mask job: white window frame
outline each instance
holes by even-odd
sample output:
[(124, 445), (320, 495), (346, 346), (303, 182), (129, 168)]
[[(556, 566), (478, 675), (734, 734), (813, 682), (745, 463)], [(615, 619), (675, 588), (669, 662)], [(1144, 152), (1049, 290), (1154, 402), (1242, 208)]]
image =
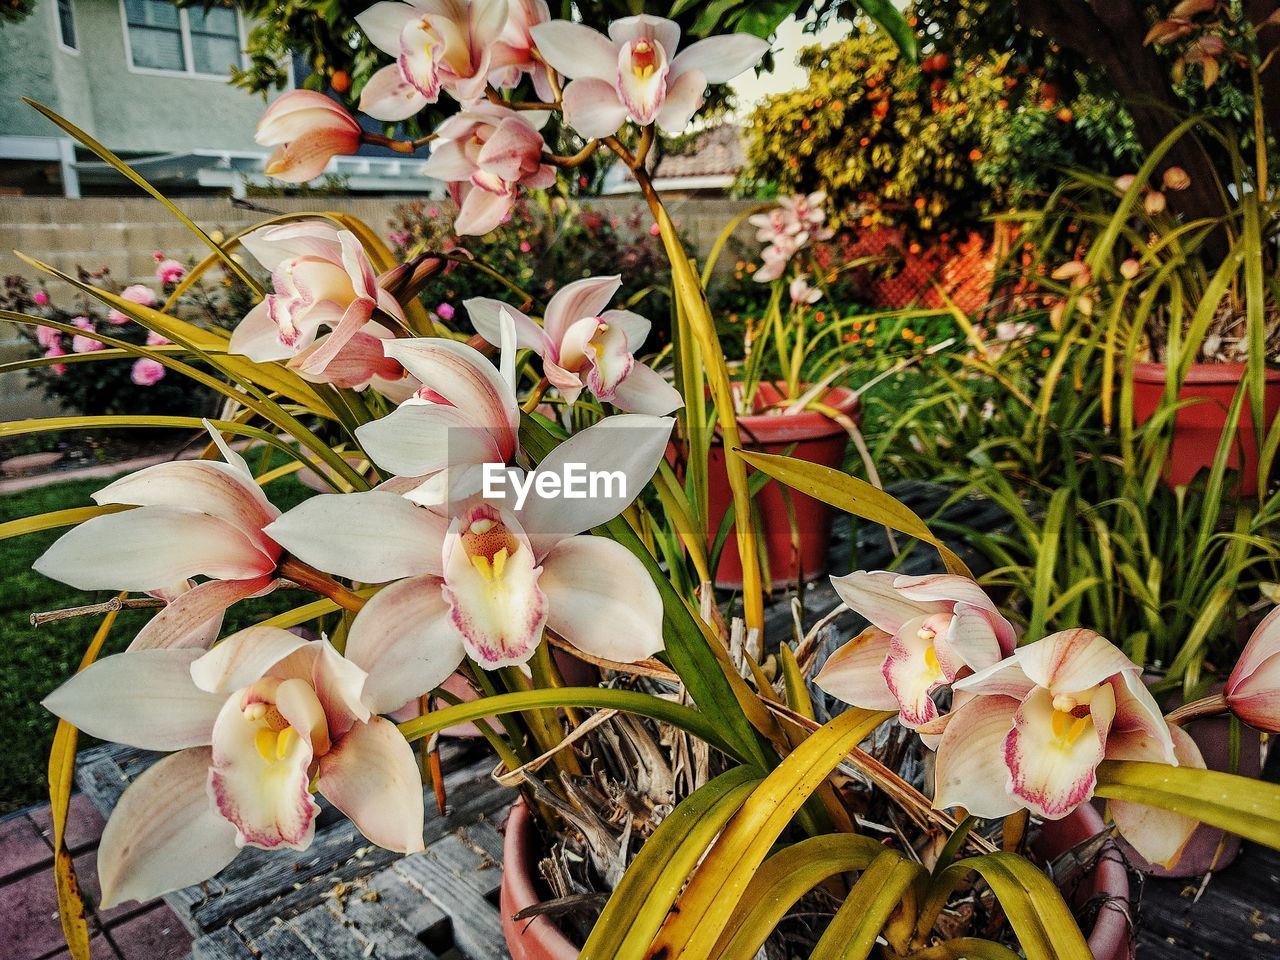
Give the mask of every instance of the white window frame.
[[(119, 7), (126, 57), (126, 65), (131, 73), (142, 75), (208, 80), (214, 80), (225, 83), (229, 75), (198, 72), (194, 69), (194, 59), (191, 40), (191, 31), (187, 8), (178, 8), (179, 18), (179, 28), (182, 44), (183, 56), (186, 69), (174, 70), (149, 67), (141, 67), (134, 64), (130, 39), (127, 9), (124, 0), (119, 0)], [(240, 50), (239, 63), (241, 67), (245, 66), (244, 49), (246, 45), (246, 36), (244, 20), (238, 8), (231, 8), (236, 20), (238, 41)]]
[(58, 8), (58, 2), (51, 3), (52, 15), (52, 27), (57, 47), (64, 52), (74, 55), (80, 55), (79, 38), (79, 26), (76, 11), (75, 0), (67, 0), (70, 10), (73, 30), (75, 35), (76, 46), (66, 45), (62, 33), (61, 17)]

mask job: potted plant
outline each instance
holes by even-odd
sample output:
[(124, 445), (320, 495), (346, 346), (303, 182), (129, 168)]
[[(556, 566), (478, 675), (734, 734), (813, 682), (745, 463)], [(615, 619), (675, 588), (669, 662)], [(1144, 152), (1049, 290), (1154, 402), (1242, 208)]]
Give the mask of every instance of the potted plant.
[[(483, 3), (432, 16), (379, 5), (359, 20), (372, 39), (401, 55), (365, 86), (363, 104), (375, 116), (419, 109), (437, 85), (466, 106), (436, 133), (430, 162), (459, 199), (457, 231), (496, 229), (520, 189), (541, 187), (603, 146), (630, 165), (650, 206), (673, 276), (679, 391), (639, 359), (641, 319), (608, 307), (617, 279), (597, 276), (560, 284), (538, 321), (507, 303), (474, 300), (466, 310), (479, 338), (432, 321), (416, 296), (434, 274), (419, 261), (400, 264), (364, 225), (340, 214), (279, 217), (211, 247), (197, 274), (221, 262), (260, 298), (228, 338), (52, 270), (48, 271), (217, 368), (224, 381), (192, 367), (182, 353), (121, 346), (218, 391), (229, 403), (217, 420), (164, 422), (208, 431), (206, 459), (158, 465), (107, 484), (89, 508), (20, 520), (2, 535), (71, 526), (37, 561), (36, 570), (83, 589), (119, 591), (115, 600), (62, 615), (105, 615), (80, 671), (44, 701), (61, 720), (51, 762), (55, 846), (62, 849), (75, 730), (167, 754), (125, 791), (98, 848), (104, 906), (174, 890), (211, 876), (246, 846), (304, 848), (311, 842), (321, 793), (374, 843), (406, 854), (422, 849), (424, 812), (417, 745), (462, 722), (478, 727), (553, 842), (595, 846), (608, 900), (583, 937), (582, 956), (753, 956), (789, 913), (820, 902), (829, 921), (809, 938), (817, 956), (867, 956), (881, 937), (899, 956), (1012, 956), (1016, 944), (1033, 960), (1089, 957), (1089, 940), (1043, 861), (1078, 838), (1100, 825), (1083, 810), (1093, 796), (1110, 799), (1113, 826), (1155, 860), (1174, 856), (1197, 819), (1280, 847), (1280, 788), (1192, 768), (1192, 754), (1135, 677), (1141, 668), (1105, 638), (1079, 626), (1018, 646), (1014, 628), (924, 521), (884, 492), (831, 467), (743, 448), (727, 369), (701, 283), (643, 164), (657, 124), (681, 131), (698, 106), (687, 90), (728, 78), (764, 55), (764, 41), (737, 33), (682, 47), (674, 22), (644, 15), (613, 22), (608, 39), (581, 22), (495, 18)], [(862, 570), (835, 579), (844, 601), (874, 624), (826, 661), (814, 682), (850, 707), (819, 723), (795, 651), (781, 644), (773, 677), (743, 637), (764, 630), (764, 584), (755, 553), (748, 464), (768, 478), (935, 548), (948, 574), (917, 578)], [(678, 409), (695, 418), (707, 392), (714, 399), (743, 570), (742, 621), (726, 624), (682, 566), (708, 572), (702, 528), (691, 523), (663, 461)], [(267, 108), (258, 135), (279, 145), (268, 169), (298, 182), (320, 174), (328, 157), (372, 139), (339, 104), (311, 91), (293, 91)], [(1270, 642), (1249, 651), (1219, 704), (1259, 727), (1276, 727)], [(221, 638), (224, 610), (286, 588), (307, 594), (295, 609)], [(317, 461), (334, 489), (282, 513), (271, 501), (271, 480)], [(588, 784), (602, 805), (633, 802), (622, 848), (571, 798)], [(74, 953), (88, 949), (70, 856), (58, 858), (60, 904)], [(610, 674), (608, 684), (569, 687), (558, 674), (551, 648), (566, 645)], [(98, 659), (118, 609), (157, 609), (124, 653)], [(590, 141), (575, 155), (552, 154), (536, 123), (550, 109)], [(489, 80), (520, 81), (534, 71), (552, 99), (531, 102)], [(254, 469), (227, 436), (258, 444), (289, 461)], [(395, 724), (389, 716), (433, 693), (451, 705)], [(0, 424), (3, 438), (66, 427), (57, 420)], [(44, 107), (49, 118), (115, 167), (121, 160)], [(478, 695), (467, 703), (438, 688), (460, 670)], [(861, 820), (872, 809), (905, 817), (890, 836)], [(272, 277), (269, 285), (232, 254), (242, 244)], [(1076, 824), (1068, 837), (1029, 827), (1031, 819)], [(374, 465), (376, 486), (345, 458), (358, 451)], [(1087, 889), (1120, 890), (1086, 867)], [(552, 385), (569, 414), (545, 415)], [(505, 61), (490, 75), (499, 36)], [(407, 154), (424, 143), (390, 141)]]

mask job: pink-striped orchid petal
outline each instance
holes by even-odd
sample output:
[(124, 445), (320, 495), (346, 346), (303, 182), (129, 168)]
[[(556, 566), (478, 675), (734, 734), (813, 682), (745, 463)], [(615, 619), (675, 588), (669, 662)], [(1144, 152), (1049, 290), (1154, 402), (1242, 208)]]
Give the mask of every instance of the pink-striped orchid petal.
[(285, 261), (298, 257), (313, 257), (331, 259), (338, 256), (340, 245), (337, 228), (325, 221), (315, 220), (306, 220), (293, 223), (280, 224), (259, 228), (245, 235), (241, 241), (243, 247), (251, 253), (266, 270), (274, 272)]
[(310, 349), (299, 355), (293, 365), (302, 373), (315, 377), (325, 374), (327, 367), (349, 343), (370, 322), (376, 303), (371, 299), (360, 298), (352, 301), (343, 313), (341, 318), (328, 335), (316, 341)]
[[(310, 745), (312, 756), (321, 756), (330, 749), (331, 743), (327, 716), (314, 687), (304, 679), (291, 678), (281, 681), (274, 691), (274, 707), (293, 733), (307, 740)], [(279, 746), (277, 736), (277, 751)]]
[(453, 464), (503, 461), (506, 451), (499, 447), (493, 435), (481, 427), (465, 409), (448, 405), (410, 401), (402, 405), (383, 418), (362, 425), (355, 431), (363, 449), (378, 466), (399, 476), (428, 476)]
[(617, 662), (632, 663), (643, 660), (663, 649), (663, 602), (646, 568), (627, 548), (613, 540), (592, 536), (576, 536), (561, 541), (545, 556), (539, 584), (548, 601), (547, 626), (568, 643), (590, 655)]
[(99, 909), (106, 910), (132, 899), (144, 903), (161, 895), (207, 880), (233, 860), (239, 851), (235, 828), (211, 807), (207, 790), (211, 751), (205, 746), (167, 755), (140, 775), (123, 793), (103, 831), (97, 855), (101, 897)]
[(675, 420), (669, 417), (654, 417), (638, 414), (621, 414), (606, 418), (562, 442), (546, 456), (535, 472), (567, 477), (571, 464), (585, 470), (588, 476), (607, 474), (611, 482), (600, 485), (585, 498), (538, 496), (536, 480), (520, 513), (520, 522), (532, 545), (536, 556), (542, 558), (557, 542), (615, 518), (635, 499), (652, 478), (665, 451)]
[(296, 557), (326, 572), (366, 583), (380, 583), (411, 576), (442, 573), (440, 551), (446, 528), (445, 518), (416, 506), (394, 493), (378, 490), (361, 493), (321, 495), (300, 503), (268, 527), (267, 533)]
[(632, 120), (641, 125), (647, 125), (653, 122), (665, 102), (667, 86), (667, 76), (670, 69), (668, 54), (657, 41), (642, 38), (622, 44), (619, 51), (617, 73), (617, 91)]
[(161, 649), (122, 653), (103, 658), (72, 677), (41, 701), (44, 707), (81, 730), (101, 739), (146, 749), (170, 751), (209, 744), (215, 720), (225, 698), (199, 689), (191, 679), (191, 666), (203, 653), (198, 649)]
[(363, 669), (339, 653), (326, 638), (313, 645), (315, 652), (310, 675), (303, 677), (314, 690), (317, 699), (323, 710), (331, 737), (335, 740), (343, 736), (355, 724), (368, 722), (373, 713), (363, 697), (368, 675)]
[(719, 36), (709, 37), (689, 45), (674, 58), (672, 65), (672, 74), (678, 76), (690, 71), (696, 71), (702, 74), (706, 83), (718, 84), (727, 82), (759, 63), (770, 47), (767, 41), (747, 33), (738, 32)]
[(393, 723), (380, 717), (374, 717), (369, 722), (356, 724), (319, 760), (317, 786), (320, 793), (347, 815), (366, 838), (384, 848), (406, 854), (423, 851), (424, 809), (421, 776), (412, 748)]
[(1230, 675), (1224, 689), (1224, 695), (1232, 712), (1247, 724), (1259, 730), (1280, 734), (1280, 607), (1276, 607), (1255, 629)]
[(293, 90), (283, 95), (270, 105), (259, 122), (255, 138), (260, 145), (276, 147), (265, 163), (264, 171), (267, 175), (291, 182), (304, 182), (320, 175), (334, 156), (354, 154), (360, 147), (361, 129), (357, 121), (338, 103), (315, 91)]
[(465, 658), (462, 638), (452, 623), (449, 604), (441, 591), (442, 581), (437, 577), (415, 577), (398, 581), (375, 594), (358, 613), (349, 631), (345, 656), (368, 674), (364, 689), (364, 700), (375, 713), (391, 713), (422, 694), (439, 686), (455, 671)]
[(623, 329), (601, 320), (588, 342), (588, 348), (591, 353), (591, 361), (588, 373), (588, 383), (597, 398), (607, 402), (613, 402), (618, 386), (631, 374), (636, 362), (628, 345), (627, 338)]
[[(1113, 801), (1108, 802), (1108, 812), (1120, 833), (1145, 860), (1167, 867), (1175, 864), (1199, 822), (1191, 818), (1131, 801)], [(1168, 730), (1177, 766), (1205, 769), (1203, 756), (1192, 738), (1181, 727), (1170, 726)], [(1107, 755), (1111, 759), (1150, 762), (1166, 762), (1163, 747), (1151, 744), (1145, 746), (1118, 748), (1112, 736), (1108, 743)]]
[(224, 613), (229, 607), (242, 600), (267, 594), (275, 588), (278, 579), (273, 575), (247, 580), (211, 580), (199, 584), (173, 598), (141, 630), (130, 644), (129, 651), (185, 647), (207, 649), (216, 638)]
[(267, 674), (271, 668), (296, 652), (307, 647), (309, 642), (300, 636), (283, 629), (258, 625), (242, 630), (226, 638), (211, 650), (192, 662), (190, 669), (191, 680), (201, 689), (210, 693), (226, 695), (249, 686)]
[(482, 354), (465, 344), (439, 338), (390, 340), (386, 347), (388, 355), (400, 362), (415, 377), (453, 405), (470, 414), (477, 423), (493, 432), (505, 462), (513, 456), (518, 445), (519, 410), (513, 387)]
[(608, 81), (591, 77), (585, 77), (570, 82), (563, 92), (563, 108), (565, 120), (576, 132), (586, 139), (596, 139), (610, 136), (617, 132), (627, 118), (629, 111), (616, 90), (614, 76)]
[(985, 611), (977, 610), (965, 603), (957, 603), (946, 629), (939, 638), (939, 658), (952, 661), (948, 671), (954, 678), (962, 666), (977, 671), (993, 666), (1006, 655), (992, 626), (991, 618)]
[(843, 602), (874, 625), (891, 634), (896, 633), (906, 623), (922, 616), (949, 612), (949, 604), (934, 600), (912, 601), (896, 588), (899, 575), (883, 571), (856, 571), (844, 576), (831, 578), (832, 585)]
[(279, 713), (260, 700), (234, 695), (226, 700), (214, 727), (211, 765), (209, 771), (209, 790), (218, 812), (236, 827), (236, 844), (271, 849), (286, 847), (302, 850), (310, 844), (319, 808), (309, 793), (309, 769), (314, 755), (310, 738), (284, 722)]
[(229, 345), (229, 352), (247, 357), (258, 362), (286, 359), (294, 354), (292, 349), (281, 343), (278, 329), (270, 314), (270, 304), (265, 300), (253, 307), (233, 331)]
[(652, 327), (651, 321), (644, 317), (632, 311), (623, 309), (611, 309), (600, 313), (599, 318), (611, 327), (620, 331), (625, 336), (629, 349), (634, 353), (639, 351), (647, 340)]
[(434, 103), (438, 98), (441, 86), (441, 61), (445, 53), (446, 41), (438, 29), (439, 21), (425, 16), (404, 23), (399, 40), (398, 65), (404, 80), (413, 86), (428, 103)]
[(876, 710), (899, 710), (899, 702), (885, 681), (884, 664), (890, 653), (891, 635), (874, 626), (870, 627), (832, 652), (819, 672), (814, 678), (814, 682), (820, 689), (844, 702), (863, 709)]
[[(127, 651), (184, 647), (207, 650), (217, 639), (221, 631), (225, 610), (219, 608), (214, 614), (204, 621), (172, 633), (158, 626), (153, 634), (150, 622), (130, 643)], [(197, 586), (196, 581), (182, 580), (170, 587), (148, 591), (149, 595), (170, 605)], [(161, 611), (153, 620), (163, 615)], [(230, 581), (237, 584), (241, 581)]]
[(985, 818), (1003, 817), (1021, 808), (1022, 804), (1009, 790), (1009, 772), (1005, 762), (1005, 746), (1020, 702), (1014, 698), (996, 695), (974, 698), (950, 715), (937, 747), (934, 807), (940, 809), (961, 806), (972, 815)]
[(1055, 695), (1047, 689), (1038, 686), (1019, 706), (1013, 718), (1013, 728), (1005, 742), (1005, 761), (1009, 771), (1011, 792), (1035, 813), (1048, 819), (1061, 819), (1091, 797), (1096, 783), (1096, 768), (1105, 756), (1106, 741), (1115, 710), (1115, 695), (1110, 684), (1101, 684), (1081, 696)]
[(996, 606), (984, 590), (974, 581), (967, 577), (947, 574), (934, 574), (916, 577), (900, 576), (895, 580), (895, 586), (906, 599), (917, 602), (948, 602), (982, 613), (988, 621), (998, 641), (1002, 657), (1011, 654), (1016, 644), (1016, 634), (1012, 626), (999, 612)]
[(642, 39), (658, 41), (667, 51), (674, 51), (679, 44), (681, 33), (679, 25), (672, 20), (647, 14), (640, 14), (613, 20), (609, 26), (609, 39), (619, 46)]
[(211, 460), (167, 462), (153, 465), (119, 479), (93, 494), (92, 499), (99, 504), (119, 504), (196, 509), (203, 513), (226, 521), (250, 537), (260, 537), (262, 528), (279, 516), (280, 511), (270, 503), (253, 477), (230, 464)]
[(683, 406), (684, 400), (673, 385), (648, 366), (637, 362), (626, 377), (615, 387), (611, 402), (621, 410), (630, 413), (664, 416)]
[(501, 313), (505, 311), (512, 318), (515, 335), (515, 348), (528, 349), (543, 357), (554, 353), (550, 339), (541, 327), (526, 315), (501, 301), (485, 297), (475, 297), (464, 301), (464, 306), (476, 332), (493, 346), (501, 346), (502, 338)]
[(368, 41), (384, 53), (393, 56), (398, 56), (400, 52), (401, 35), (408, 24), (421, 17), (422, 11), (409, 4), (381, 0), (354, 17), (361, 31)]
[(1137, 672), (1141, 669), (1109, 641), (1091, 630), (1077, 628), (1053, 634), (1038, 642), (1019, 648), (1014, 654), (1027, 677), (1034, 683), (1055, 693), (1072, 693), (1090, 688), (1125, 670)]
[(566, 404), (571, 406), (576, 403), (585, 386), (580, 374), (566, 369), (552, 360), (544, 360), (544, 374), (547, 378), (549, 383), (558, 390)]
[(277, 560), (230, 523), (195, 510), (165, 507), (144, 507), (133, 510), (95, 517), (76, 526), (56, 541), (32, 566), (38, 572), (83, 590), (113, 589), (146, 592), (180, 580), (200, 575), (222, 579), (253, 579), (274, 572)]
[[(412, 84), (406, 80), (398, 63), (388, 65), (376, 71), (361, 91), (359, 110), (366, 115), (385, 122), (400, 122), (416, 115), (431, 102)], [(388, 6), (405, 6), (397, 3)]]
[(571, 79), (592, 78), (606, 82), (612, 91), (617, 69), (617, 47), (602, 34), (583, 25), (562, 19), (533, 25), (529, 32), (543, 60), (559, 73)]
[[(361, 331), (351, 335), (336, 353), (332, 352), (330, 341), (332, 334), (320, 337), (309, 347), (290, 360), (288, 365), (309, 381), (329, 383), (342, 388), (361, 390), (371, 387), (393, 400), (398, 396), (400, 401), (413, 394), (417, 382), (400, 386), (406, 379), (399, 363), (385, 356), (384, 344), (385, 338), (379, 334), (386, 329), (375, 323), (368, 323)], [(330, 355), (318, 362), (315, 355), (324, 352)]]
[(1165, 720), (1159, 706), (1136, 671), (1125, 670), (1108, 680), (1113, 689), (1116, 703), (1115, 715), (1107, 739), (1107, 759), (1140, 759), (1175, 765), (1178, 763), (1171, 727)]
[(905, 725), (914, 726), (926, 723), (938, 716), (937, 708), (930, 694), (954, 680), (954, 672), (939, 660), (935, 639), (946, 630), (949, 617), (945, 614), (935, 614), (907, 622), (890, 640), (888, 654), (883, 665), (883, 675), (886, 684), (900, 706), (900, 719)]
[(656, 115), (656, 122), (663, 131), (673, 135), (683, 133), (704, 101), (706, 80), (698, 70), (689, 70), (676, 75), (669, 76), (665, 99)]
[(1025, 676), (1016, 658), (1010, 657), (992, 666), (979, 671), (954, 683), (953, 690), (967, 695), (1004, 696), (1022, 700), (1035, 688), (1035, 684)]
[(503, 118), (480, 150), (476, 159), (480, 167), (508, 182), (518, 182), (538, 169), (544, 144), (542, 136), (521, 115)]
[(484, 503), (453, 519), (444, 543), (444, 597), (449, 601), (451, 621), (460, 633), (467, 653), (487, 670), (526, 663), (540, 641), (547, 614), (547, 599), (538, 585), (541, 571), (524, 530), (512, 515)]

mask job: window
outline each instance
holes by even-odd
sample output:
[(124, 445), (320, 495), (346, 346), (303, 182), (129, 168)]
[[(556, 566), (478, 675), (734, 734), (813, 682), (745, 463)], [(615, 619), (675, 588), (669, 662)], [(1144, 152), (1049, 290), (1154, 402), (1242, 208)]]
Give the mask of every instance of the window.
[(134, 68), (224, 77), (231, 67), (241, 63), (240, 22), (236, 11), (230, 7), (214, 6), (207, 9), (178, 9), (168, 0), (123, 0), (130, 60)]
[(56, 8), (57, 27), (59, 44), (70, 51), (77, 51), (78, 47), (74, 14), (73, 0), (57, 0)]

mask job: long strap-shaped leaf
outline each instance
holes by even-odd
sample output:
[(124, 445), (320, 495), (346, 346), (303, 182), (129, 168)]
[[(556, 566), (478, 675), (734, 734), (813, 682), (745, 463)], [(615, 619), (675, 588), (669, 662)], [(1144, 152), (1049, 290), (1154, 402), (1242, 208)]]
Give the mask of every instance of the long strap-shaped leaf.
[(1221, 772), (1136, 761), (1107, 761), (1099, 766), (1096, 795), (1107, 799), (1133, 802), (1181, 814), (1280, 850), (1280, 785)]
[[(65, 720), (59, 720), (49, 756), (48, 771), (55, 866), (54, 874), (60, 921), (72, 960), (90, 960), (89, 935), (83, 900), (80, 894), (72, 857), (64, 842), (72, 789), (78, 738), (78, 729)], [(82, 671), (96, 660), (116, 619), (118, 611), (110, 611), (103, 619), (84, 655), (78, 669)]]
[(931, 532), (923, 520), (909, 508), (890, 495), (870, 484), (832, 468), (780, 455), (740, 451), (742, 458), (759, 470), (795, 489), (844, 511), (898, 531), (930, 544), (937, 550), (950, 573), (971, 577), (971, 573), (962, 560)]
[(927, 937), (956, 885), (972, 871), (979, 873), (994, 892), (1029, 960), (1094, 960), (1070, 910), (1052, 881), (1031, 862), (1015, 854), (1001, 851), (959, 861), (937, 875), (933, 880), (928, 898), (921, 912), (916, 932), (918, 941)]
[(134, 509), (131, 505), (115, 504), (98, 505), (65, 509), (17, 519), (0, 524), (0, 541), (41, 531), (75, 525), (101, 515)]
[(803, 840), (774, 854), (757, 871), (735, 908), (713, 952), (719, 960), (752, 960), (782, 918), (804, 894), (835, 875), (862, 870), (886, 848), (869, 837), (853, 834), (829, 834)]
[(680, 890), (708, 846), (760, 780), (755, 768), (743, 766), (734, 768), (703, 785), (675, 808), (642, 847), (609, 899), (580, 954), (578, 960), (624, 960), (642, 955)]
[(851, 709), (816, 731), (777, 766), (747, 800), (700, 865), (647, 954), (652, 958), (704, 958), (710, 956), (736, 905), (772, 845), (808, 799), (846, 754), (893, 714)]
[(200, 227), (192, 221), (173, 203), (164, 196), (144, 178), (111, 151), (74, 124), (62, 117), (50, 108), (32, 99), (24, 97), (23, 101), (30, 105), (124, 176), (161, 203), (180, 221), (221, 257), (225, 266), (261, 298), (264, 292), (258, 283)]
[(905, 899), (913, 885), (925, 875), (923, 868), (907, 859), (897, 851), (885, 850), (877, 856), (856, 883), (823, 934), (810, 956), (810, 960), (865, 960), (874, 946), (878, 935)]

